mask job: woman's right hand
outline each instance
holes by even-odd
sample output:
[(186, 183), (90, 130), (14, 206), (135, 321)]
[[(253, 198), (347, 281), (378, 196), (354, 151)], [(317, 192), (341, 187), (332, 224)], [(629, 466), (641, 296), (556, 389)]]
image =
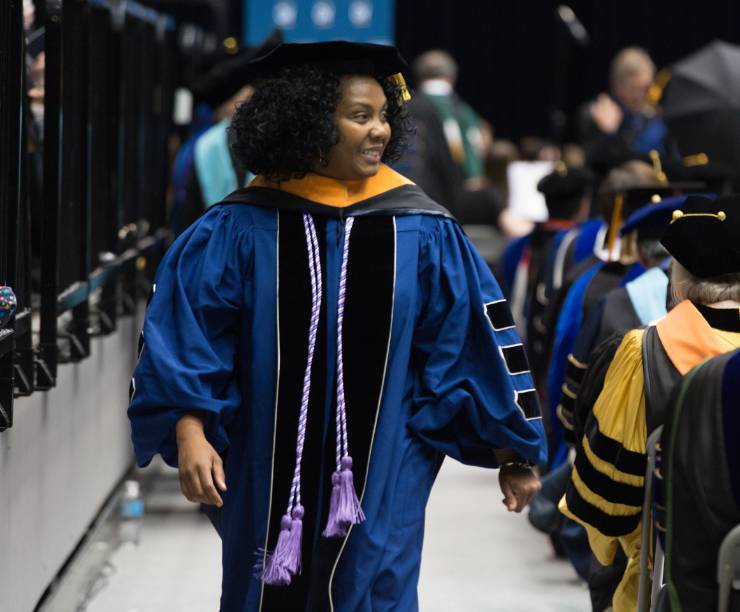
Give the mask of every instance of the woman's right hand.
[(226, 491), (226, 485), (222, 459), (210, 443), (206, 439), (201, 418), (195, 414), (186, 414), (177, 422), (176, 432), (178, 451), (179, 479), (183, 495), (191, 502), (198, 502), (220, 507), (224, 504), (219, 491)]

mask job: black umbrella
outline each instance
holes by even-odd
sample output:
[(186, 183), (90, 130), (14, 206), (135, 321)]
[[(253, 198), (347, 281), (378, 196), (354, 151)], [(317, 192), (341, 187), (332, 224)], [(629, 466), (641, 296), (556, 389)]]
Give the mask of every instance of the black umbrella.
[(670, 134), (682, 155), (706, 154), (711, 162), (719, 162), (732, 168), (737, 172), (740, 168), (740, 47), (722, 41), (716, 40), (676, 63), (670, 69), (671, 77), (664, 94), (662, 102), (664, 115)]

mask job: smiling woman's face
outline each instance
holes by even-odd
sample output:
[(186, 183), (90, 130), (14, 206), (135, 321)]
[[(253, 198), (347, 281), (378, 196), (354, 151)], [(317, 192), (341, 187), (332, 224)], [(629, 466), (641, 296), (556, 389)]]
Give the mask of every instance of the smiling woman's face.
[(335, 113), (335, 120), (340, 137), (339, 142), (329, 150), (326, 165), (317, 164), (315, 169), (317, 173), (341, 180), (360, 180), (373, 176), (378, 172), (384, 150), (391, 137), (391, 129), (386, 117), (387, 101), (383, 89), (375, 78), (363, 76), (348, 76), (342, 78), (340, 96)]

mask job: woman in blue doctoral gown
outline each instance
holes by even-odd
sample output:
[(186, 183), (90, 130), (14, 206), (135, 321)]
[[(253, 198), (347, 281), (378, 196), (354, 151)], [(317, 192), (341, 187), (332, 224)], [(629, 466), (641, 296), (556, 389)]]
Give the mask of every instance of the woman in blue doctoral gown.
[(472, 465), (501, 469), (498, 475), (508, 510), (522, 510), (539, 485), (529, 466), (546, 458), (539, 408), (525, 356), (506, 302), (488, 268), (448, 212), (384, 163), (398, 157), (409, 129), (402, 100), (409, 95), (398, 74), (404, 63), (393, 47), (337, 42), (282, 46), (254, 62), (255, 95), (237, 111), (230, 130), (235, 155), (258, 178), (210, 209), (175, 242), (162, 261), (144, 327), (140, 359), (133, 378), (130, 417), (138, 463), (145, 466), (157, 452), (178, 469), (185, 496), (220, 507), (223, 545), (222, 611), (415, 611), (426, 503), (444, 455)]

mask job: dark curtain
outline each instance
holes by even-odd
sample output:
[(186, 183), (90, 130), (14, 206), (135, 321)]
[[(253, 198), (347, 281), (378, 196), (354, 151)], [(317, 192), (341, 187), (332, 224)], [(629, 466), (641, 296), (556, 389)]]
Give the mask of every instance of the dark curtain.
[[(442, 48), (452, 53), (460, 64), (458, 90), (494, 127), (498, 136), (515, 139), (530, 134), (544, 136), (549, 134), (548, 113), (554, 102), (558, 73), (565, 77), (563, 108), (570, 118), (579, 105), (607, 87), (610, 60), (619, 49), (629, 45), (640, 45), (650, 52), (659, 68), (678, 60), (715, 38), (740, 44), (740, 4), (730, 0), (709, 0), (702, 2), (651, 0), (573, 0), (566, 2), (574, 11), (589, 33), (592, 42), (586, 49), (569, 44), (567, 64), (558, 61), (557, 38), (561, 29), (555, 18), (555, 9), (561, 2), (545, 0), (427, 0), (420, 2), (396, 0), (396, 42), (409, 62), (425, 49)], [(565, 137), (572, 137), (573, 125), (566, 125)]]

